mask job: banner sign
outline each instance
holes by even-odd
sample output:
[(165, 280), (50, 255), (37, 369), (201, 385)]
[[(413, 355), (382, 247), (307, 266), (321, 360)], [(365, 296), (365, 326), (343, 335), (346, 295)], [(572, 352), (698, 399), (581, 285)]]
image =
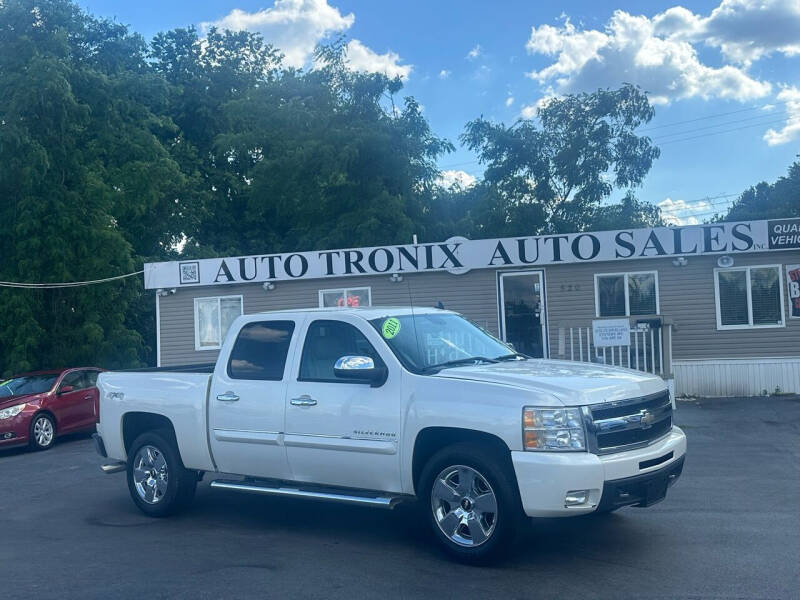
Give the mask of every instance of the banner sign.
[(603, 320), (592, 320), (592, 326), (594, 347), (630, 346), (630, 321), (627, 319), (605, 319)]
[(789, 314), (790, 318), (800, 318), (800, 264), (795, 264), (793, 265), (786, 265), (787, 285), (790, 306), (790, 310)]
[(548, 265), (716, 254), (730, 254), (800, 248), (800, 219), (784, 219), (710, 224), (680, 227), (666, 227), (509, 238), (474, 240), (457, 237), (445, 242), (274, 254), (144, 264), (144, 277), (146, 289), (220, 285), (241, 283), (383, 274), (444, 271), (459, 275), (473, 269)]

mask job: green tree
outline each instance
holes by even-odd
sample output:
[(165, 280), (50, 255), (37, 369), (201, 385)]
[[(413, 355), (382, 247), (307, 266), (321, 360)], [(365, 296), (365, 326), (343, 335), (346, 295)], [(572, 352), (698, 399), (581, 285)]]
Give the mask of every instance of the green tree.
[[(8, 0), (0, 4), (0, 172), (0, 218), (6, 233), (0, 237), (0, 279), (5, 281), (50, 282), (92, 280), (131, 272), (141, 267), (142, 257), (163, 254), (181, 234), (177, 221), (182, 210), (185, 179), (170, 147), (178, 136), (173, 122), (160, 111), (166, 107), (166, 85), (148, 70), (145, 41), (118, 24), (93, 19), (67, 0)], [(136, 325), (141, 279), (99, 286), (49, 290), (0, 289), (0, 371), (6, 373), (34, 368), (96, 363), (107, 367), (136, 364), (147, 350)]]
[(771, 184), (763, 181), (745, 190), (737, 200), (731, 206), (726, 215), (718, 218), (718, 220), (731, 221), (736, 221), (762, 219), (775, 219), (791, 217), (800, 217), (800, 161), (795, 161), (789, 168), (787, 174)]
[[(210, 33), (205, 52), (200, 52), (195, 31), (180, 30), (156, 36), (153, 46), (154, 68), (168, 77), (180, 90), (173, 100), (177, 124), (192, 111), (186, 122), (194, 123), (204, 113), (216, 115), (198, 131), (182, 125), (187, 141), (197, 149), (205, 184), (199, 225), (189, 236), (188, 252), (201, 255), (255, 253), (407, 241), (414, 232), (414, 221), (426, 211), (425, 190), (430, 189), (438, 173), (434, 159), (453, 147), (432, 133), (416, 101), (408, 97), (400, 108), (394, 105), (394, 96), (401, 88), (401, 82), (376, 74), (355, 73), (346, 67), (343, 42), (318, 49), (314, 69), (307, 72), (279, 68), (279, 56), (255, 34)], [(206, 59), (208, 53), (229, 57), (228, 62)], [(229, 67), (221, 72), (220, 63)]]
[(488, 208), (504, 234), (514, 235), (576, 231), (590, 227), (600, 205), (616, 188), (632, 188), (641, 184), (660, 152), (647, 136), (636, 136), (635, 129), (651, 120), (654, 112), (645, 94), (638, 87), (627, 84), (616, 90), (599, 90), (591, 94), (581, 93), (552, 100), (539, 110), (537, 120), (521, 120), (509, 127), (480, 118), (468, 123), (461, 139), (486, 166), (484, 183), (492, 188)]

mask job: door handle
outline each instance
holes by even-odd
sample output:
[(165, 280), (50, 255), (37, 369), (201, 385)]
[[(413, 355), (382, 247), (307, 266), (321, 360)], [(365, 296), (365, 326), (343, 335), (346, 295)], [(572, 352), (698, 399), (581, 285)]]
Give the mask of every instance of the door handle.
[(317, 405), (317, 400), (307, 395), (303, 395), (296, 398), (291, 399), (290, 402), (292, 405), (299, 406), (313, 406)]
[(92, 396), (90, 395), (88, 395), (83, 397), (83, 400), (88, 400), (92, 399)]
[(224, 402), (235, 402), (239, 400), (239, 396), (232, 391), (228, 391), (223, 394), (217, 395), (216, 400)]

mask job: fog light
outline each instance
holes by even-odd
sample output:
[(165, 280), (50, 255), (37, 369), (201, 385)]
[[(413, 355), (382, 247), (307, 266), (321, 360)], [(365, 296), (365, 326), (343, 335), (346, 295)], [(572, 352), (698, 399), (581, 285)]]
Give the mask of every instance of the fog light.
[(590, 490), (576, 490), (567, 492), (565, 499), (565, 507), (585, 505), (588, 502)]
[(3, 434), (2, 435), (2, 439), (11, 439), (15, 437), (15, 433), (13, 432), (7, 432)]

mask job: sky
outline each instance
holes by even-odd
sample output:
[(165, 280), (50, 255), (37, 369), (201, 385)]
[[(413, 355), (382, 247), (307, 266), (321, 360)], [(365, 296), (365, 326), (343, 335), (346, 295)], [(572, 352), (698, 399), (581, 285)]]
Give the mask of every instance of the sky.
[[(351, 68), (400, 76), (406, 84), (400, 94), (415, 96), (435, 133), (452, 141), (458, 150), (439, 159), (444, 181), (469, 184), (484, 171), (473, 153), (458, 143), (465, 123), (480, 116), (509, 125), (521, 118), (535, 117), (537, 104), (553, 96), (619, 86), (626, 82), (640, 85), (649, 95), (657, 116), (639, 130), (661, 147), (661, 155), (637, 193), (639, 198), (660, 206), (668, 219), (677, 224), (696, 223), (724, 210), (744, 189), (761, 181), (776, 181), (800, 153), (800, 0), (729, 0), (669, 2), (536, 1), (410, 0), (391, 2), (368, 0), (185, 0), (121, 2), (117, 0), (78, 0), (94, 16), (117, 19), (149, 39), (159, 31), (194, 25), (202, 32), (212, 26), (257, 31), (283, 52), (289, 65), (310, 68), (314, 45), (345, 36)], [(620, 190), (609, 201), (622, 197)]]

